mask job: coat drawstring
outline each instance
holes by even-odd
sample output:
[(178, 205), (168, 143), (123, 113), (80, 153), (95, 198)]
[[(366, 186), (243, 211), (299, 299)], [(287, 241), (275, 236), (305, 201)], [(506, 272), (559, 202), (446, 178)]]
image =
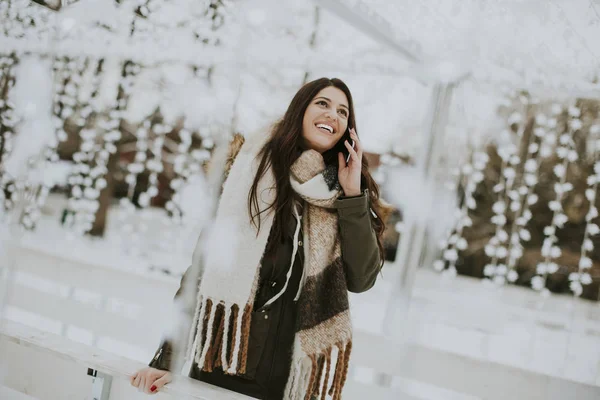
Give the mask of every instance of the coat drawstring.
[[(274, 296), (266, 302), (263, 306), (263, 308), (269, 306), (285, 293), (293, 271), (293, 266), (298, 249), (298, 241), (301, 228), (301, 217), (297, 210), (296, 203), (293, 207), (293, 212), (296, 219), (296, 227), (294, 235), (293, 249), (290, 264), (290, 266), (286, 275), (286, 280), (284, 285), (282, 289)], [(303, 276), (304, 278), (304, 271)]]

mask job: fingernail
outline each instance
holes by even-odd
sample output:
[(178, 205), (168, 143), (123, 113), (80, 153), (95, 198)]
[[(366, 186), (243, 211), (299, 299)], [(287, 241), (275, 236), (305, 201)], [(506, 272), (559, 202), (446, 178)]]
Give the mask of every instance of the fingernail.
[(152, 385), (150, 389), (151, 392), (153, 392), (158, 388), (154, 385)]

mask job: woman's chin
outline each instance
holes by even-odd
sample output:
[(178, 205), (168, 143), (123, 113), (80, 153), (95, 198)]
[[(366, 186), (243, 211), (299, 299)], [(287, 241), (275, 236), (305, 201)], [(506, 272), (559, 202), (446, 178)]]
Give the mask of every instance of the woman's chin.
[(336, 143), (332, 143), (329, 141), (315, 140), (316, 141), (311, 141), (309, 145), (309, 148), (313, 149), (319, 152), (319, 153), (323, 153), (332, 148), (335, 144)]

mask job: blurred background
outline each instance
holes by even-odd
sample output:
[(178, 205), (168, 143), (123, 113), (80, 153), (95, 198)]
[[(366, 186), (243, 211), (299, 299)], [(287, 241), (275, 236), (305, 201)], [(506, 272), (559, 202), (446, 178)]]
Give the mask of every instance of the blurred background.
[[(600, 225), (597, 193), (600, 171), (600, 0), (403, 1), (381, 0), (0, 0), (0, 398), (28, 399), (134, 399), (145, 396), (128, 387), (127, 375), (148, 363), (169, 327), (169, 304), (192, 257), (200, 231), (211, 218), (211, 196), (206, 175), (207, 162), (236, 133), (249, 134), (280, 118), (300, 85), (322, 76), (343, 78), (353, 93), (358, 131), (383, 198), (393, 211), (386, 216), (386, 262), (376, 286), (367, 293), (351, 296), (355, 332), (354, 349), (345, 399), (600, 399)], [(181, 378), (158, 398), (233, 399), (232, 395)], [(228, 249), (219, 237), (210, 243)]]

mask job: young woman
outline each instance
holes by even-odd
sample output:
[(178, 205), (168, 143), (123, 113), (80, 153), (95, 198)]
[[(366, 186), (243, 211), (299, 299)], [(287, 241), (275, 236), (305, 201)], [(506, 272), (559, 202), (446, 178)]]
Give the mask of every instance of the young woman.
[[(384, 228), (378, 187), (370, 175), (356, 128), (352, 97), (348, 87), (339, 79), (322, 78), (306, 84), (295, 95), (284, 116), (268, 134), (243, 139), (236, 137), (230, 147), (231, 165), (220, 198), (216, 220), (217, 224), (234, 224), (236, 235), (232, 240), (232, 265), (223, 266), (221, 258), (208, 256), (198, 287), (198, 297), (187, 352), (193, 360), (188, 376), (256, 398), (269, 400), (333, 398), (339, 400), (346, 377), (352, 342), (352, 328), (349, 313), (348, 292), (364, 292), (372, 287), (383, 264), (382, 236)], [(131, 384), (148, 393), (155, 393), (170, 380), (172, 344), (165, 341), (148, 367), (131, 377)]]

